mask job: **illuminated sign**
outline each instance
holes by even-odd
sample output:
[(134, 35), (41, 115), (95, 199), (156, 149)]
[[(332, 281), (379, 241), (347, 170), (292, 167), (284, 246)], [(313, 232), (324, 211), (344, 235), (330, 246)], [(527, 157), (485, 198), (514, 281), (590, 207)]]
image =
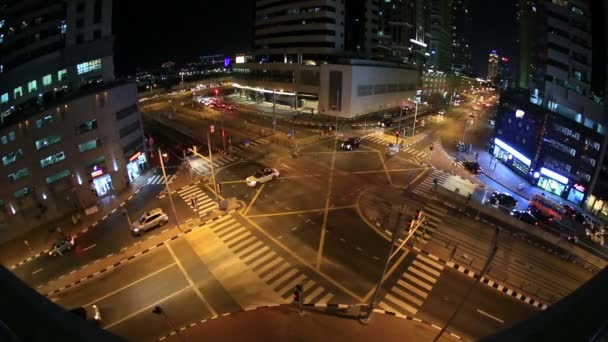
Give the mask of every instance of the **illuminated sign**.
[(130, 163), (131, 162), (137, 159), (141, 154), (141, 152), (138, 152), (136, 153), (132, 156), (129, 158)]
[(515, 114), (516, 118), (523, 118), (525, 114), (526, 113), (522, 110), (518, 110), (520, 109), (516, 110)]
[(528, 168), (531, 164), (531, 160), (516, 150), (497, 138), (495, 138), (495, 144), (500, 147), (504, 149), (506, 151), (510, 153), (525, 164)]
[(540, 171), (540, 173), (546, 176), (563, 184), (568, 184), (569, 179), (553, 171), (546, 168), (542, 167)]
[(245, 57), (243, 56), (236, 56), (235, 64), (236, 62), (236, 64), (240, 64), (245, 63)]
[(99, 176), (103, 175), (103, 173), (104, 173), (102, 169), (98, 169), (100, 170), (93, 171), (91, 174), (91, 177), (94, 178), (98, 177)]
[(585, 186), (578, 184), (574, 184), (573, 188), (574, 187), (577, 190), (581, 192), (585, 192), (586, 189)]
[(411, 42), (419, 45), (423, 47), (427, 47), (427, 44), (423, 42), (416, 40), (412, 38), (411, 37), (410, 42)]

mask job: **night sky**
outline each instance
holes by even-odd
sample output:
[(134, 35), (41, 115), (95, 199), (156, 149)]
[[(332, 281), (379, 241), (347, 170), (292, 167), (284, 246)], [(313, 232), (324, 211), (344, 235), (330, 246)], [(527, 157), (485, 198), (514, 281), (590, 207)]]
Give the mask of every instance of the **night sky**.
[[(138, 66), (144, 67), (157, 66), (167, 60), (182, 62), (194, 60), (197, 56), (220, 53), (233, 53), (252, 50), (253, 0), (192, 1), (178, 0), (163, 3), (163, 6), (152, 5), (149, 1), (137, 0), (113, 1), (113, 11), (115, 43), (115, 56), (116, 74), (121, 75), (133, 73)], [(480, 76), (485, 77), (487, 70), (487, 56), (492, 49), (496, 49), (501, 56), (506, 56), (514, 61), (516, 48), (515, 11), (514, 0), (489, 1), (485, 0), (473, 0), (473, 69)]]

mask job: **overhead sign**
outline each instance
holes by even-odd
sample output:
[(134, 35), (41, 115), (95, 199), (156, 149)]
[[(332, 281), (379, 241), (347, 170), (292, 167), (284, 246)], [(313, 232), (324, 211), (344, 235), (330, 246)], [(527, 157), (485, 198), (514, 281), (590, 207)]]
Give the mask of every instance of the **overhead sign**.
[(104, 173), (102, 169), (98, 169), (100, 170), (93, 171), (91, 174), (91, 177), (94, 178), (101, 176)]

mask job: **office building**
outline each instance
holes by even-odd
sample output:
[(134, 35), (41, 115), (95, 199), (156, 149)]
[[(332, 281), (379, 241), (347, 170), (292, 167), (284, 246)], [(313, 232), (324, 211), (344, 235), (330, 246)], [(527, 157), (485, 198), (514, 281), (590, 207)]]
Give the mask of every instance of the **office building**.
[(599, 40), (605, 40), (605, 26), (596, 27), (600, 21), (592, 22), (592, 12), (600, 10), (605, 5), (598, 2), (580, 0), (566, 1), (557, 0), (532, 2), (523, 0), (518, 3), (517, 15), (520, 26), (520, 68), (518, 74), (518, 84), (526, 88), (519, 91), (510, 91), (503, 93), (496, 123), (496, 139), (492, 152), (539, 187), (575, 203), (591, 207), (599, 199), (608, 199), (608, 193), (599, 190), (607, 187), (597, 185), (605, 180), (600, 177), (605, 159), (607, 138), (606, 131), (607, 120), (605, 103), (599, 93), (604, 94), (606, 80), (605, 61), (594, 61), (592, 56), (606, 54), (605, 47)]
[(505, 57), (500, 57), (497, 66), (496, 76), (493, 80), (493, 84), (497, 87), (503, 89), (507, 89), (513, 85), (513, 79), (511, 67), (509, 58)]
[(450, 0), (451, 14), (451, 25), (452, 23), (451, 37), (452, 49), (451, 47), (452, 58), (451, 71), (457, 74), (468, 75), (472, 75), (471, 57), (472, 25), (471, 4), (471, 0)]
[(271, 62), (294, 63), (314, 62), (328, 60), (335, 56), (345, 56), (357, 58), (368, 58), (377, 45), (378, 18), (378, 0), (367, 0), (335, 1), (327, 0), (311, 2), (307, 1), (291, 1), (287, 4), (281, 1), (271, 0), (256, 0), (255, 21), (254, 53), (256, 61)]
[(1, 227), (0, 240), (5, 240), (55, 219), (86, 208), (93, 210), (99, 198), (121, 190), (137, 177), (146, 163), (145, 147), (135, 85), (115, 81), (112, 51), (113, 38), (111, 30), (112, 0), (61, 1), (21, 0), (6, 2), (0, 10), (0, 91), (1, 107), (0, 138), (0, 155), (3, 171), (0, 180), (0, 204), (4, 209), (0, 214)]
[(492, 50), (490, 54), (489, 53), (488, 66), (487, 78), (491, 83), (496, 78), (498, 71), (499, 57), (496, 51), (497, 50)]

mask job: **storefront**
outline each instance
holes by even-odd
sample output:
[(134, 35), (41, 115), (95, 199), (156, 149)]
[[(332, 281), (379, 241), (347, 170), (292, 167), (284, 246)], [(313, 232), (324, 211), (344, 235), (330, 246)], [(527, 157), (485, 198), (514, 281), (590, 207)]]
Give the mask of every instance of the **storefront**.
[(584, 198), (586, 188), (582, 185), (578, 184), (574, 184), (570, 191), (569, 191), (567, 199), (572, 202), (579, 205), (581, 204)]
[(97, 194), (97, 196), (101, 197), (111, 193), (114, 189), (112, 184), (112, 180), (110, 175), (105, 173), (103, 169), (95, 167), (94, 171), (91, 173), (92, 181), (92, 188)]
[(129, 161), (127, 165), (127, 169), (130, 182), (132, 182), (144, 171), (146, 167), (147, 159), (145, 153), (138, 152), (129, 158)]
[(541, 167), (539, 176), (537, 186), (549, 192), (561, 197), (565, 190), (569, 180), (565, 177), (553, 171), (543, 167)]
[(492, 154), (498, 159), (502, 161), (524, 177), (528, 177), (530, 169), (531, 160), (510, 146), (499, 139), (495, 137), (494, 142), (494, 148)]

